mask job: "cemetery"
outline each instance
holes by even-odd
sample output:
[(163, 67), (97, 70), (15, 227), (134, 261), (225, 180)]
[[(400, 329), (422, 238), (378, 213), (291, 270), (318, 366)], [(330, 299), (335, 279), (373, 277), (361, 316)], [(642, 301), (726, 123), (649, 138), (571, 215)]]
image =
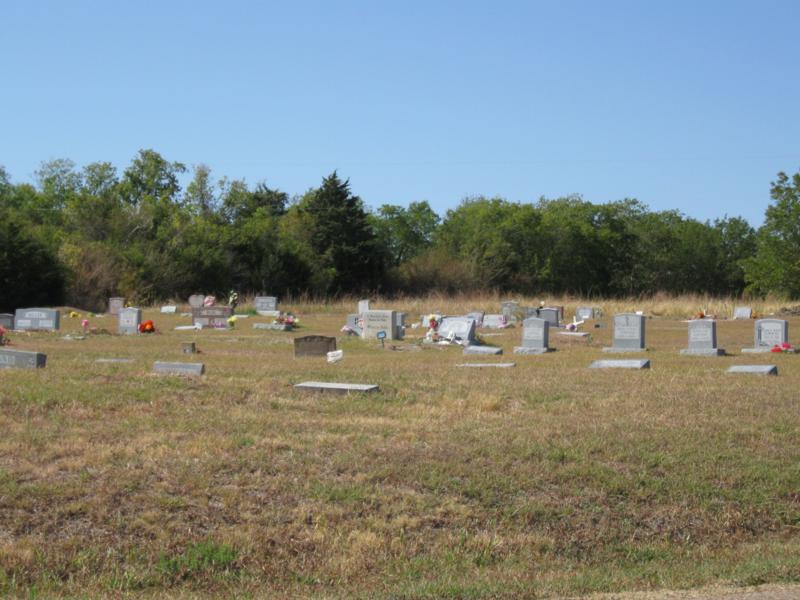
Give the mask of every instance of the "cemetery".
[[(268, 583), (275, 595), (323, 595), (338, 588), (378, 590), (389, 572), (419, 573), (436, 582), (444, 572), (460, 581), (494, 581), (506, 586), (526, 573), (518, 568), (534, 555), (548, 578), (539, 584), (546, 595), (576, 592), (574, 576), (599, 577), (606, 563), (623, 564), (616, 578), (639, 568), (630, 556), (648, 555), (647, 568), (666, 573), (671, 587), (708, 582), (705, 564), (773, 565), (800, 550), (794, 531), (797, 515), (800, 358), (793, 353), (800, 318), (759, 311), (757, 319), (719, 313), (716, 319), (693, 319), (691, 314), (655, 315), (645, 304), (564, 299), (536, 308), (538, 301), (344, 299), (327, 305), (269, 297), (243, 299), (235, 309), (204, 293), (170, 303), (174, 310), (109, 301), (108, 313), (92, 314), (69, 307), (22, 308), (3, 316), (8, 344), (0, 347), (0, 380), (6, 449), (0, 488), (7, 530), (15, 532), (14, 563), (36, 569), (26, 548), (53, 572), (73, 573), (80, 555), (110, 590), (123, 570), (131, 587), (169, 588), (185, 577), (207, 578), (223, 588), (248, 577), (260, 582), (258, 569), (304, 574), (308, 581), (285, 575)], [(177, 575), (157, 566), (160, 560), (184, 561), (185, 551), (210, 541), (231, 551), (228, 571), (211, 566), (195, 575)], [(413, 591), (416, 575), (400, 575), (395, 589)], [(555, 333), (585, 333), (579, 345)], [(742, 558), (725, 564), (731, 548)]]

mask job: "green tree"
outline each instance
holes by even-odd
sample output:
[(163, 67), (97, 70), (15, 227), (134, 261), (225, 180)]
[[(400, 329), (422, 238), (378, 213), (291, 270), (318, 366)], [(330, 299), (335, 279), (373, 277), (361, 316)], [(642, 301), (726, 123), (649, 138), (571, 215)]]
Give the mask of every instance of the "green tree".
[(379, 209), (377, 215), (373, 217), (373, 227), (377, 237), (386, 249), (389, 255), (391, 265), (395, 267), (417, 256), (432, 245), (433, 237), (440, 220), (437, 214), (432, 210), (427, 201), (413, 202), (406, 208), (394, 205), (382, 205)]
[(793, 298), (800, 298), (800, 171), (791, 177), (781, 171), (777, 177), (777, 181), (772, 182), (770, 195), (775, 202), (766, 209), (764, 225), (758, 230), (755, 256), (742, 262), (748, 290), (760, 294), (773, 293)]

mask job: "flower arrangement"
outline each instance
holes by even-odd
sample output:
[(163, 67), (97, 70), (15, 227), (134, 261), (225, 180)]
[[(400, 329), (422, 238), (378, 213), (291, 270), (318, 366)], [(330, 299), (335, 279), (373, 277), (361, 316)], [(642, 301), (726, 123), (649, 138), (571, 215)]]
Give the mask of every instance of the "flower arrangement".
[(139, 325), (139, 333), (155, 333), (155, 328), (154, 324), (152, 320), (146, 320)]
[(0, 346), (8, 344), (9, 342), (8, 338), (6, 336), (6, 330), (4, 327), (0, 326)]
[(234, 328), (236, 323), (237, 319), (235, 315), (233, 315), (227, 319), (227, 323), (229, 328)]
[(291, 313), (286, 313), (279, 316), (274, 319), (273, 323), (287, 326), (290, 328), (296, 327), (299, 323), (299, 318), (295, 316)]
[(776, 343), (770, 351), (770, 352), (775, 353), (794, 353), (794, 348), (787, 341), (779, 345)]

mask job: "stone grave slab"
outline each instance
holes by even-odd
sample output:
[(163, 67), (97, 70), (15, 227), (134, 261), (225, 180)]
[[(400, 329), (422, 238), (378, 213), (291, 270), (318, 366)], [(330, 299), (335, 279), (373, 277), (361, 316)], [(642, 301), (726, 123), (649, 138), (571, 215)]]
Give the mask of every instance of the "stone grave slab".
[(463, 342), (470, 344), (475, 341), (475, 331), (476, 325), (473, 319), (465, 317), (444, 317), (438, 329), (439, 337), (447, 339), (452, 335)]
[(760, 353), (769, 352), (776, 345), (780, 346), (782, 344), (788, 342), (788, 322), (780, 319), (757, 319), (754, 324), (754, 347), (742, 349), (742, 353)]
[(138, 308), (123, 308), (118, 314), (118, 333), (125, 335), (137, 334), (139, 326), (141, 323), (142, 311)]
[(645, 343), (645, 325), (646, 321), (644, 316), (631, 313), (623, 313), (614, 316), (613, 339), (611, 347), (603, 348), (603, 352), (640, 352), (646, 350)]
[(507, 327), (508, 321), (505, 315), (501, 314), (485, 314), (481, 322), (481, 327), (491, 329), (499, 329)]
[(135, 359), (131, 358), (98, 358), (93, 362), (101, 364), (127, 364), (135, 362)]
[(594, 308), (590, 307), (580, 307), (576, 309), (576, 313), (575, 315), (578, 320), (591, 320), (595, 318), (596, 314)]
[(258, 314), (264, 316), (275, 316), (276, 311), (279, 315), (278, 306), (278, 301), (277, 297), (269, 296), (255, 296), (255, 309)]
[(523, 355), (529, 355), (544, 354), (553, 350), (549, 347), (549, 332), (550, 324), (547, 320), (536, 317), (531, 317), (523, 320), (522, 345), (514, 348), (514, 354)]
[(203, 306), (199, 308), (193, 309), (192, 313), (193, 317), (193, 325), (199, 325), (205, 328), (223, 329), (228, 327), (228, 319), (232, 314), (232, 308), (228, 306), (218, 305), (213, 306)]
[(315, 335), (299, 337), (294, 339), (294, 354), (295, 358), (302, 357), (326, 357), (328, 352), (336, 351), (336, 338), (332, 337)]
[(585, 338), (591, 335), (587, 332), (562, 331), (564, 332), (558, 332), (558, 335), (566, 337), (575, 338)]
[(195, 354), (197, 351), (195, 342), (181, 342), (181, 352), (184, 354)]
[(463, 354), (466, 355), (503, 355), (503, 349), (499, 347), (489, 346), (468, 345), (464, 347)]
[(201, 376), (204, 372), (204, 363), (165, 362), (159, 361), (155, 361), (153, 368), (153, 372), (160, 374), (196, 376)]
[(750, 307), (738, 306), (740, 307), (735, 307), (733, 317), (734, 320), (748, 319), (752, 319), (752, 308)]
[(759, 375), (778, 375), (778, 367), (775, 365), (735, 365), (728, 368), (727, 372), (730, 373), (758, 374)]
[(162, 306), (159, 311), (163, 314), (175, 314), (177, 311), (177, 306), (173, 306), (169, 305), (171, 306)]
[(336, 383), (326, 382), (309, 381), (294, 385), (294, 388), (303, 391), (309, 391), (335, 393), (341, 394), (354, 393), (367, 393), (379, 391), (379, 386), (375, 384)]
[(467, 363), (457, 364), (456, 366), (460, 368), (511, 368), (516, 366), (516, 363), (510, 362), (512, 363)]
[(717, 348), (716, 321), (709, 319), (695, 319), (688, 322), (688, 348), (680, 350), (680, 355), (699, 356), (721, 356), (725, 355), (725, 350)]
[(45, 368), (47, 356), (44, 353), (28, 351), (4, 349), (0, 348), (0, 368), (23, 368), (28, 369)]
[(124, 307), (125, 303), (125, 298), (121, 297), (113, 297), (109, 298), (108, 305), (108, 314), (117, 316)]
[(599, 360), (592, 362), (589, 368), (601, 369), (612, 368), (639, 369), (650, 369), (650, 359), (633, 359), (631, 360)]
[(284, 332), (293, 330), (290, 324), (284, 323), (253, 323), (253, 329), (262, 330), (267, 330), (282, 331)]
[(15, 312), (15, 328), (18, 330), (45, 330), (54, 331), (60, 328), (60, 310), (44, 308), (27, 308), (25, 309), (17, 309)]
[(0, 313), (0, 326), (7, 330), (14, 330), (14, 315), (10, 313)]
[(396, 339), (396, 311), (388, 310), (368, 310), (361, 314), (363, 326), (361, 337), (365, 339), (376, 339), (378, 333), (382, 331), (386, 334), (386, 340), (391, 340)]
[(538, 309), (538, 317), (545, 320), (553, 327), (559, 327), (560, 323), (559, 319), (560, 317), (561, 309), (558, 307), (547, 307)]

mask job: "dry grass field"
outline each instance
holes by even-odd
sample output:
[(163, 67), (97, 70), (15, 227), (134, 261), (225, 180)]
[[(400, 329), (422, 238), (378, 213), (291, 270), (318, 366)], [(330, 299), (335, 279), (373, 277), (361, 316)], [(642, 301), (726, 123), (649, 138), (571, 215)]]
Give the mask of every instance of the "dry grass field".
[[(420, 347), (421, 329), (408, 330), (405, 341), (385, 344), (344, 337), (338, 332), (355, 300), (328, 305), (283, 302), (281, 308), (299, 314), (302, 328), (292, 333), (251, 329), (262, 317), (241, 319), (232, 331), (173, 331), (191, 319), (145, 310), (159, 331), (153, 335), (124, 336), (95, 333), (82, 340), (63, 339), (80, 333), (80, 319), (64, 318), (60, 333), (11, 333), (12, 348), (46, 352), (49, 364), (42, 370), (0, 369), (0, 593), (6, 597), (196, 597), (517, 598), (800, 581), (800, 355), (742, 355), (739, 349), (752, 345), (753, 321), (728, 321), (734, 302), (699, 298), (585, 302), (567, 297), (549, 301), (566, 305), (570, 318), (579, 303), (603, 307), (607, 328), (592, 328), (589, 341), (565, 340), (551, 330), (552, 354), (514, 357), (522, 330), (480, 331), (486, 343), (504, 347), (502, 357), (462, 357), (460, 347)], [(635, 308), (648, 313), (647, 338), (650, 371), (588, 370), (610, 342), (612, 313)], [(679, 356), (687, 341), (686, 318), (702, 309), (719, 314), (718, 341), (732, 356), (709, 358)], [(373, 307), (409, 311), (409, 321), (434, 310), (457, 315), (473, 308), (499, 312), (499, 297), (373, 301)], [(293, 359), (292, 338), (315, 333), (337, 336), (345, 357), (336, 365), (322, 358)], [(378, 394), (338, 396), (296, 392), (291, 386), (306, 379), (380, 384)], [(152, 375), (153, 361), (204, 361), (207, 373), (199, 379)], [(779, 377), (725, 374), (730, 364), (778, 364)], [(516, 362), (516, 368), (471, 370), (454, 367), (464, 361)], [(116, 318), (96, 317), (91, 325), (116, 333)], [(196, 341), (200, 354), (190, 357), (181, 354), (181, 341)], [(789, 316), (790, 341), (799, 341), (800, 319)], [(754, 303), (759, 315), (779, 310), (779, 302)], [(131, 364), (98, 364), (95, 358), (134, 358)]]

